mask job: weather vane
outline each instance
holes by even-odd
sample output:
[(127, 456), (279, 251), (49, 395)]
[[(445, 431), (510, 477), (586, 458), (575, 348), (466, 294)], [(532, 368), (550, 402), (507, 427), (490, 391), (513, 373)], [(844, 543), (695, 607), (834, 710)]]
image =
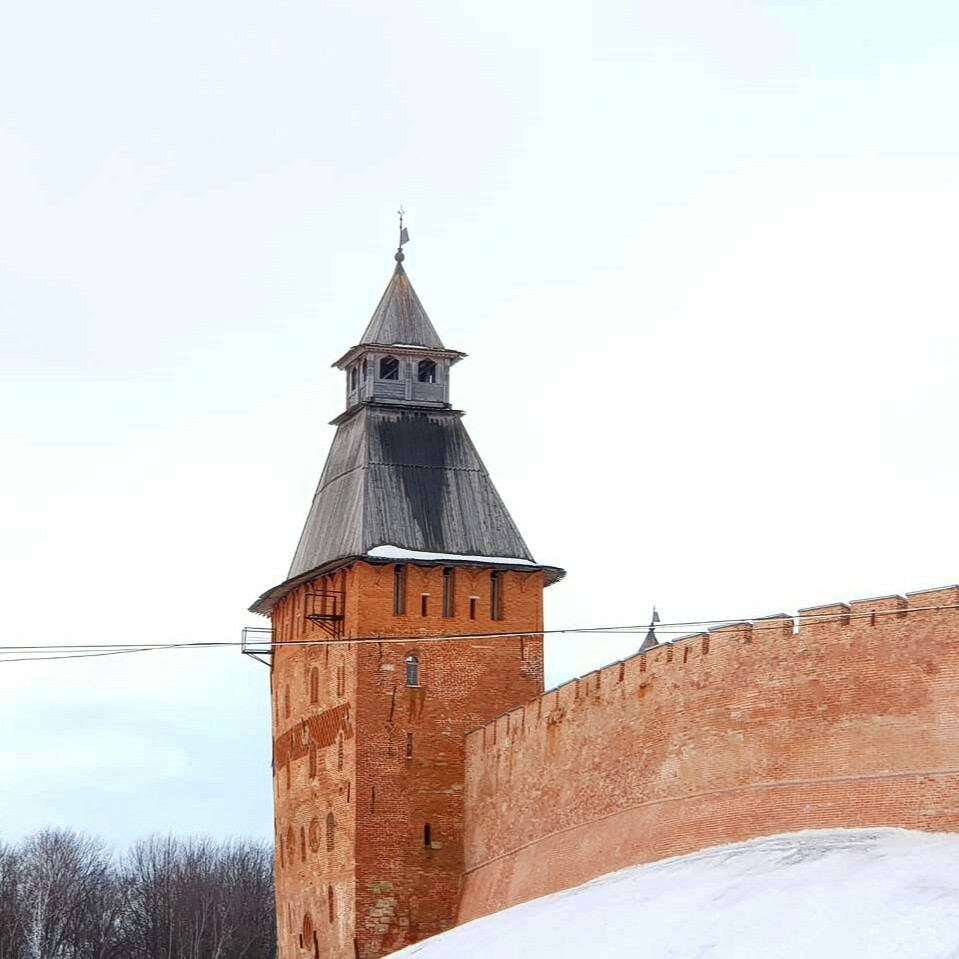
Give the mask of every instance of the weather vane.
[(408, 231), (404, 226), (404, 222), (405, 210), (401, 204), (398, 210), (399, 222), (399, 248), (409, 241), (409, 236)]

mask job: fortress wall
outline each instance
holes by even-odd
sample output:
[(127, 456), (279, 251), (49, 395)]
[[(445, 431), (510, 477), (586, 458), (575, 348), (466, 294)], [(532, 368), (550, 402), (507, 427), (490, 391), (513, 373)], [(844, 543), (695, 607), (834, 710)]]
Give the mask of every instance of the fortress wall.
[(782, 615), (727, 626), (687, 637), (574, 680), (468, 734), (466, 745), (466, 872), (458, 917), (463, 921), (577, 884), (616, 869), (723, 843), (799, 829), (888, 825), (935, 831), (959, 831), (959, 608), (959, 586), (801, 610), (797, 619)]

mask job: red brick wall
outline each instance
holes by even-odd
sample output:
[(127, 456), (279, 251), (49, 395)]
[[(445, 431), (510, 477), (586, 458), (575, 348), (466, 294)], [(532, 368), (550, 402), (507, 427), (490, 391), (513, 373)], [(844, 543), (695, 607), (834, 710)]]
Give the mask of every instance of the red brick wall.
[(618, 868), (692, 851), (706, 846), (797, 829), (889, 825), (928, 830), (959, 831), (959, 609), (922, 609), (959, 604), (959, 588), (805, 611), (797, 634), (790, 619), (776, 618), (715, 630), (610, 666), (550, 692), (466, 737), (466, 874), (458, 919), (466, 920), (579, 883)]
[[(291, 644), (275, 650), (271, 682), (274, 734), (274, 785), (276, 848), (275, 866), (279, 954), (285, 958), (314, 956), (353, 956), (355, 867), (353, 854), (355, 835), (355, 659), (349, 646), (335, 643), (312, 645), (328, 636), (303, 618), (308, 595), (325, 588), (345, 592), (348, 604), (353, 595), (349, 570), (303, 586), (273, 610), (275, 640)], [(333, 814), (332, 850), (327, 833), (328, 817)], [(316, 669), (315, 703), (311, 694), (310, 674)], [(330, 889), (333, 893), (333, 922), (329, 918)]]
[[(453, 616), (442, 616), (442, 569), (407, 565), (406, 613), (393, 613), (393, 566), (357, 563), (339, 575), (336, 587), (346, 591), (345, 642), (296, 647), (297, 640), (323, 640), (323, 633), (302, 619), (306, 595), (319, 587), (319, 582), (301, 588), (274, 611), (276, 639), (290, 643), (276, 652), (272, 681), (277, 740), (274, 746), (278, 838), (299, 830), (332, 810), (338, 823), (334, 851), (308, 849), (306, 862), (277, 845), (277, 901), (280, 959), (305, 959), (313, 954), (311, 942), (300, 943), (304, 914), (309, 911), (321, 956), (354, 959), (354, 945), (361, 959), (371, 959), (454, 925), (463, 871), (464, 734), (515, 704), (543, 692), (542, 639), (425, 641), (434, 636), (542, 629), (542, 574), (504, 572), (503, 619), (491, 620), (489, 568), (456, 568)], [(413, 652), (421, 661), (421, 685), (414, 689), (405, 685), (405, 658)], [(309, 672), (319, 670), (321, 702), (309, 702)], [(343, 768), (338, 767), (337, 745), (323, 745), (342, 732), (344, 739)], [(335, 920), (327, 922), (326, 887), (334, 888)], [(309, 743), (313, 741), (319, 755), (315, 778), (310, 778)], [(431, 825), (431, 846), (425, 846), (424, 825)], [(470, 596), (476, 596), (476, 619), (470, 618)], [(297, 747), (290, 739), (291, 731), (305, 738)], [(285, 716), (287, 687), (290, 691), (290, 716)], [(344, 670), (338, 690), (336, 668)], [(390, 637), (416, 637), (391, 643)], [(422, 594), (428, 597), (424, 616)]]

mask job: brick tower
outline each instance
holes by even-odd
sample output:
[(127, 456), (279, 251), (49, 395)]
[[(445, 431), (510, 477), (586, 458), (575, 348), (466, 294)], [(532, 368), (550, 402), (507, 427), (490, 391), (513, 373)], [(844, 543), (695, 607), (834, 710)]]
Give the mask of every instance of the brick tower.
[(463, 868), (464, 734), (505, 711), (543, 692), (542, 592), (563, 570), (535, 563), (449, 400), (449, 371), (465, 354), (444, 347), (410, 283), (399, 248), (392, 277), (360, 341), (333, 364), (346, 374), (346, 409), (332, 423), (338, 427), (286, 580), (257, 599), (251, 610), (271, 617), (274, 648), (271, 671), (274, 742), (277, 920), (280, 959), (373, 959), (454, 925)]

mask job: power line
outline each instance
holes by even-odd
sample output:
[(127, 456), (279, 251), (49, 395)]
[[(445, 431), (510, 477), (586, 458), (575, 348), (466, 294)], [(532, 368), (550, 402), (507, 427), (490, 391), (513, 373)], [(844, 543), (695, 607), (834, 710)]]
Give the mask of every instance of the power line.
[[(648, 624), (631, 625), (574, 627), (553, 629), (434, 635), (364, 636), (281, 642), (268, 641), (257, 645), (263, 648), (328, 646), (333, 645), (382, 645), (524, 638), (532, 636), (583, 635), (632, 635), (647, 632)], [(207, 641), (171, 643), (20, 645), (0, 646), (0, 663), (29, 662), (89, 658), (164, 650), (241, 647), (244, 643), (235, 641)], [(747, 618), (680, 621), (658, 624), (655, 634), (673, 636), (696, 635), (697, 631), (689, 632), (689, 627), (750, 625), (754, 633), (769, 630), (781, 631), (785, 620), (795, 623), (796, 617), (789, 613), (752, 620)], [(917, 612), (959, 609), (959, 603), (884, 610), (846, 611), (799, 617), (803, 624), (858, 620), (883, 616), (901, 616)], [(755, 625), (765, 620), (772, 620), (767, 625)], [(22, 656), (11, 656), (15, 653), (27, 653)]]

